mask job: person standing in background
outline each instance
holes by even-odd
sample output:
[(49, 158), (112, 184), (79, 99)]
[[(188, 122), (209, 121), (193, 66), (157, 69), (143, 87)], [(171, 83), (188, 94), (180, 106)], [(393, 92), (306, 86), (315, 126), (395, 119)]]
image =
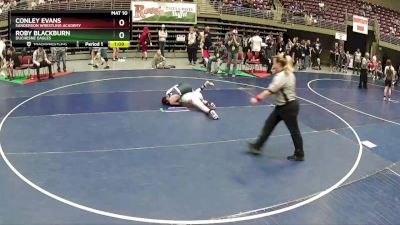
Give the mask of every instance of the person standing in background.
[(395, 81), (394, 86), (397, 86), (400, 80), (400, 65), (399, 65), (397, 73), (397, 79)]
[[(258, 55), (261, 50), (262, 39), (259, 35), (259, 31), (256, 31), (255, 35), (250, 39), (251, 46), (251, 50), (253, 54), (253, 56), (254, 58), (257, 53)], [(247, 60), (251, 60), (253, 59), (249, 59)]]
[(322, 53), (322, 46), (320, 42), (319, 38), (317, 38), (315, 44), (314, 42), (313, 51), (314, 51), (313, 54), (315, 54), (315, 67), (319, 70), (321, 70), (321, 62), (320, 57)]
[(309, 40), (307, 40), (305, 44), (305, 50), (304, 48), (305, 58), (305, 69), (307, 69), (311, 67), (311, 50), (310, 45), (311, 47), (311, 41)]
[(360, 74), (361, 65), (361, 61), (362, 55), (360, 49), (356, 49), (358, 50), (354, 53), (353, 66), (353, 74)]
[(189, 28), (189, 33), (187, 36), (186, 40), (188, 56), (189, 65), (195, 65), (197, 60), (197, 35), (193, 26)]
[(57, 70), (60, 74), (61, 70), (61, 69), (60, 65), (62, 61), (63, 67), (63, 71), (66, 72), (67, 72), (66, 65), (66, 57), (67, 53), (66, 52), (67, 48), (65, 47), (54, 47), (55, 56), (57, 64)]
[(150, 31), (146, 25), (143, 29), (143, 31), (140, 36), (139, 43), (141, 47), (142, 53), (142, 61), (143, 59), (147, 60), (148, 45), (152, 46), (151, 37)]
[(345, 74), (346, 73), (348, 73), (349, 63), (350, 65), (351, 56), (349, 51), (347, 51), (345, 57), (346, 57), (346, 61), (344, 69)]
[(159, 48), (161, 51), (161, 55), (165, 57), (164, 53), (166, 42), (167, 36), (168, 38), (168, 33), (165, 28), (165, 25), (163, 24), (162, 23), (161, 30), (158, 31), (159, 39)]
[(119, 55), (120, 49), (118, 48), (113, 48), (113, 59), (111, 60), (115, 61), (119, 60)]
[(210, 56), (209, 50), (210, 50), (213, 44), (212, 41), (212, 39), (210, 31), (210, 27), (206, 26), (204, 32), (204, 40), (202, 56), (203, 56), (204, 62), (203, 62), (205, 67), (207, 67), (209, 58)]
[(363, 88), (366, 89), (367, 89), (368, 75), (368, 67), (369, 57), (369, 53), (365, 53), (365, 57), (362, 58), (361, 63), (361, 70), (360, 74), (359, 89)]
[(389, 58), (386, 63), (386, 66), (384, 70), (385, 82), (384, 94), (384, 98), (382, 98), (386, 101), (390, 101), (391, 100), (392, 88), (392, 83), (395, 79), (396, 73), (395, 68), (392, 66), (391, 61)]
[(249, 52), (250, 48), (250, 38), (251, 38), (249, 34), (248, 33), (244, 33), (242, 40), (242, 41), (241, 45), (243, 49), (244, 59), (243, 63), (245, 64), (248, 59), (247, 58), (247, 53)]
[[(236, 73), (237, 63), (239, 50), (240, 44), (240, 39), (238, 36), (238, 32), (235, 28), (235, 30), (233, 30), (231, 38), (228, 41), (228, 54), (227, 71), (227, 75), (230, 76), (235, 77)], [(233, 62), (233, 69), (232, 74), (230, 71), (231, 65)]]

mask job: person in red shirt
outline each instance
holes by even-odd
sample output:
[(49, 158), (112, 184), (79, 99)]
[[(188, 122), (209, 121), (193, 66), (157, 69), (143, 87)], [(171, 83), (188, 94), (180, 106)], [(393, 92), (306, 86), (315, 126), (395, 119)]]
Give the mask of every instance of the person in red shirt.
[(145, 26), (141, 35), (140, 36), (139, 43), (141, 47), (142, 53), (142, 61), (143, 59), (147, 60), (147, 57), (148, 45), (152, 46), (151, 38), (151, 34), (149, 28), (146, 26)]

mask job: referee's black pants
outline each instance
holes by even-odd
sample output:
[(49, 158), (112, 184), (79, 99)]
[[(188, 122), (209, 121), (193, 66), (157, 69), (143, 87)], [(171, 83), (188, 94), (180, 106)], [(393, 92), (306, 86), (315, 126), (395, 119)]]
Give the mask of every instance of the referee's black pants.
[(278, 123), (282, 120), (284, 121), (286, 125), (290, 132), (295, 148), (295, 155), (300, 157), (304, 156), (303, 146), (303, 142), (302, 138), (298, 124), (297, 118), (299, 113), (299, 109), (300, 109), (298, 101), (294, 100), (283, 106), (276, 106), (274, 110), (270, 115), (266, 121), (261, 134), (258, 139), (254, 144), (255, 148), (261, 149)]
[(367, 69), (361, 69), (360, 75), (359, 88), (365, 88), (366, 90), (367, 86), (368, 78), (368, 73)]

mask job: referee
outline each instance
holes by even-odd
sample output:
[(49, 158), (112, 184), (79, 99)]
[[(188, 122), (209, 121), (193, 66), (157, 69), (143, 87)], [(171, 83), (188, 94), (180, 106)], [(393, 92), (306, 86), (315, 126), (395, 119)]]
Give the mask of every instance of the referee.
[(282, 53), (274, 57), (272, 71), (277, 74), (273, 78), (272, 82), (267, 89), (256, 96), (251, 98), (250, 100), (252, 104), (256, 104), (266, 98), (274, 94), (276, 95), (275, 102), (275, 108), (266, 121), (261, 134), (258, 138), (255, 143), (249, 143), (249, 149), (251, 153), (256, 155), (261, 154), (262, 147), (278, 123), (283, 120), (289, 130), (295, 147), (295, 151), (293, 155), (287, 157), (288, 160), (297, 161), (304, 161), (303, 140), (299, 128), (297, 119), (299, 112), (299, 104), (296, 98), (296, 94), (295, 90), (296, 86), (296, 79), (293, 70), (293, 59), (289, 56), (284, 57)]

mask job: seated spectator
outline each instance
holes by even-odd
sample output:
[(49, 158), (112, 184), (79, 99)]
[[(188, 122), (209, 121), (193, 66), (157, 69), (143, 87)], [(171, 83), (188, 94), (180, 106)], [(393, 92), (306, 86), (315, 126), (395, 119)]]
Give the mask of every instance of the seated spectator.
[(20, 66), (20, 62), (16, 53), (15, 54), (15, 49), (12, 47), (11, 47), (7, 49), (7, 53), (5, 57), (6, 59), (7, 75), (7, 79), (11, 80), (15, 79), (14, 74), (14, 69), (19, 66)]
[(389, 26), (389, 33), (394, 36), (396, 35), (396, 28), (395, 28), (391, 26), (390, 28)]
[(35, 9), (37, 5), (36, 1), (32, 1), (31, 4), (31, 8), (34, 9)]
[[(227, 49), (224, 44), (224, 38), (223, 40), (222, 38), (218, 40), (217, 44), (214, 48), (214, 55), (210, 57), (207, 66), (207, 72), (215, 74), (220, 70), (220, 67), (224, 60), (227, 56)], [(214, 66), (213, 68), (213, 64), (214, 62)]]
[(46, 3), (45, 0), (39, 0), (38, 3), (40, 5), (42, 5)]
[(384, 78), (383, 77), (383, 70), (381, 61), (378, 61), (376, 68), (375, 77), (374, 75), (373, 80), (380, 79)]
[(325, 5), (323, 1), (321, 1), (318, 5), (320, 9), (322, 9), (323, 10)]
[(321, 8), (319, 8), (316, 14), (318, 20), (319, 22), (322, 18), (323, 20), (324, 14), (324, 10)]
[(32, 61), (33, 59), (33, 65), (36, 70), (37, 74), (37, 78), (39, 82), (41, 81), (40, 74), (40, 68), (44, 67), (48, 67), (49, 75), (49, 79), (54, 79), (53, 75), (52, 74), (52, 64), (49, 60), (45, 51), (42, 47), (38, 47), (38, 49), (34, 51)]
[(8, 11), (9, 10), (11, 6), (10, 2), (7, 1), (3, 6), (3, 11)]
[(165, 68), (166, 64), (166, 60), (164, 56), (162, 56), (160, 48), (156, 53), (153, 59), (152, 66), (153, 69), (161, 69)]
[(306, 12), (304, 13), (305, 17), (305, 24), (309, 26), (313, 24), (313, 22), (314, 18), (313, 18), (312, 14), (310, 14)]

